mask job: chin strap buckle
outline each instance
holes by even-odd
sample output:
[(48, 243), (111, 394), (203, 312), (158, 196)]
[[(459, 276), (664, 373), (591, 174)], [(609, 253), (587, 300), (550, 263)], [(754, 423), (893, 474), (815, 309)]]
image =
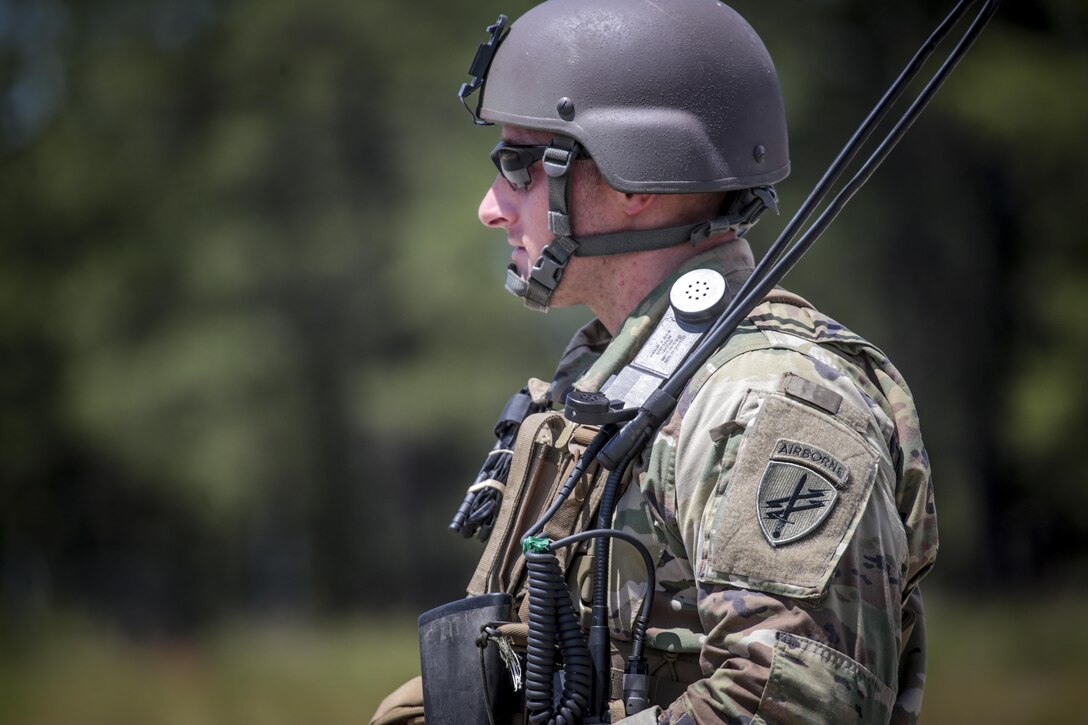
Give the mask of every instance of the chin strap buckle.
[(530, 271), (530, 278), (542, 285), (550, 291), (553, 291), (558, 285), (565, 268), (565, 262), (561, 263), (551, 257), (546, 248)]
[(550, 292), (558, 286), (567, 265), (577, 246), (569, 237), (557, 236), (542, 249), (540, 257), (530, 271), (529, 278), (543, 286)]
[(580, 244), (571, 235), (573, 230), (569, 212), (570, 172), (572, 163), (580, 154), (581, 148), (574, 139), (556, 135), (543, 156), (543, 165), (548, 176), (549, 209), (547, 218), (549, 231), (553, 234), (552, 240), (542, 249), (539, 257), (533, 264), (525, 280), (513, 279), (516, 275), (508, 271), (506, 288), (511, 292), (522, 298), (526, 306), (537, 311), (547, 311), (552, 294), (559, 284), (569, 261)]

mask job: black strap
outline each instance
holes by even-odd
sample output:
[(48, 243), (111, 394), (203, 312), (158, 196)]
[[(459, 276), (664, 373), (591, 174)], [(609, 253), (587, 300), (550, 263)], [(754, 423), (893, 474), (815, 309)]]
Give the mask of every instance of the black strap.
[(544, 248), (529, 273), (527, 282), (519, 279), (515, 267), (512, 274), (508, 271), (507, 288), (524, 299), (527, 306), (540, 310), (546, 310), (552, 293), (559, 283), (566, 266), (572, 256), (577, 253), (578, 241), (571, 236), (572, 228), (569, 212), (570, 188), (570, 171), (572, 163), (579, 156), (580, 146), (575, 140), (557, 135), (543, 157), (543, 163), (547, 176), (549, 200), (548, 225), (554, 237)]
[(777, 197), (772, 187), (759, 187), (738, 192), (724, 215), (708, 221), (657, 229), (619, 232), (572, 238), (576, 245), (575, 255), (580, 256), (599, 256), (646, 251), (674, 246), (689, 241), (693, 246), (710, 237), (732, 229), (741, 237), (760, 217), (769, 208), (777, 213)]
[(507, 402), (495, 426), (494, 432), (497, 437), (502, 434), (504, 425), (513, 424), (520, 425), (528, 414), (533, 401), (531, 396), (526, 391), (520, 391), (512, 396)]

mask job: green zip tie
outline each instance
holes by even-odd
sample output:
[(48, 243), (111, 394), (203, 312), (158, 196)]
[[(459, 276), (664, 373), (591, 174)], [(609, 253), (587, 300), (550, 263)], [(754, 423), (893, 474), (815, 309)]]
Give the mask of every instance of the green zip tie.
[(522, 543), (523, 553), (546, 553), (549, 551), (551, 542), (547, 537), (540, 537), (528, 536), (523, 539)]

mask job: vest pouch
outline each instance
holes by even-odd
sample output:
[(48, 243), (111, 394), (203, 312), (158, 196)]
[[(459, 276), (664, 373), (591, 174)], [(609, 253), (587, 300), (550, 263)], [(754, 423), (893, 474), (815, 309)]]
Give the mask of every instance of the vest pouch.
[(570, 461), (570, 454), (553, 446), (567, 424), (560, 413), (546, 412), (528, 416), (522, 424), (515, 444), (506, 488), (499, 514), (484, 552), (467, 590), (469, 595), (506, 591), (514, 595), (519, 589), (523, 572), (521, 536), (549, 504), (556, 488), (556, 481)]
[(481, 665), (481, 650), (477, 643), (483, 627), (491, 623), (509, 621), (512, 614), (512, 597), (505, 592), (470, 597), (443, 605), (423, 613), (419, 619), (419, 632), (424, 711), (427, 725), (459, 725), (489, 722), (488, 709), (494, 714), (496, 722), (508, 722), (513, 711), (515, 698), (497, 648), (493, 645), (483, 648)]

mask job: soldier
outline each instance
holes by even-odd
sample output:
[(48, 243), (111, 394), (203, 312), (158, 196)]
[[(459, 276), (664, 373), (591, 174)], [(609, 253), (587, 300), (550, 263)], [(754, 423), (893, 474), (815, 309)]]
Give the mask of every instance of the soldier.
[[(616, 508), (612, 526), (641, 538), (657, 567), (647, 639), (652, 706), (621, 721), (625, 723), (810, 722), (914, 722), (919, 718), (925, 663), (923, 611), (919, 583), (936, 558), (937, 530), (929, 468), (909, 388), (883, 353), (794, 294), (776, 289), (690, 382), (671, 416), (639, 454)], [(501, 125), (501, 140), (491, 156), (499, 172), (478, 208), (482, 224), (505, 232), (513, 251), (506, 286), (534, 309), (586, 304), (596, 318), (576, 334), (546, 392), (537, 389), (537, 398), (560, 406), (571, 390), (600, 391), (627, 401), (664, 352), (648, 349), (671, 308), (681, 313), (683, 294), (737, 290), (753, 270), (753, 256), (743, 235), (774, 202), (773, 185), (789, 173), (785, 117), (775, 69), (757, 34), (736, 12), (714, 0), (548, 0), (515, 22), (480, 75), (476, 121)], [(609, 630), (621, 653), (647, 586), (641, 560), (617, 543), (611, 560)], [(404, 722), (420, 715), (420, 707), (395, 697), (384, 704), (374, 722)], [(491, 578), (478, 576), (469, 590), (489, 591)]]

